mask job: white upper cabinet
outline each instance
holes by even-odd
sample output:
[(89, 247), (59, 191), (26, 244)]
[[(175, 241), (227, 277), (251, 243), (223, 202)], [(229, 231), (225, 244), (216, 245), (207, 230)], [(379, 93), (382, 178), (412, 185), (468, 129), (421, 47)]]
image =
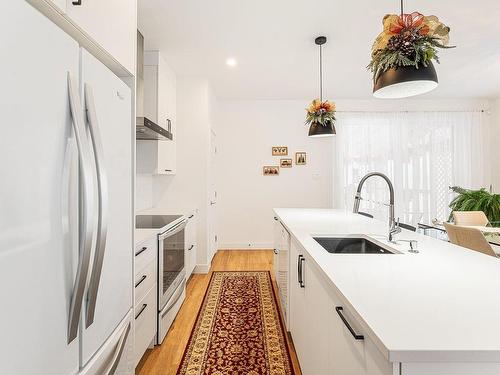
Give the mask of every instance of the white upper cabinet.
[(137, 4), (136, 0), (83, 0), (77, 1), (71, 0), (67, 0), (66, 5), (66, 12), (69, 17), (75, 23), (131, 73), (135, 76), (135, 52), (136, 32)]
[[(144, 55), (144, 116), (167, 130), (170, 130), (173, 134), (173, 140), (147, 141), (138, 141), (137, 162), (137, 168), (139, 173), (165, 174), (176, 174), (176, 75), (163, 59), (158, 51), (146, 51)], [(170, 122), (171, 129), (168, 128)]]

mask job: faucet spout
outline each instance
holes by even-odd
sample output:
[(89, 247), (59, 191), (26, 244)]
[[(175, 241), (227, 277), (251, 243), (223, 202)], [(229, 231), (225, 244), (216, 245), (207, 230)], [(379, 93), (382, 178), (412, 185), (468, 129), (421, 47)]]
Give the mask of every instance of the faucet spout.
[(378, 172), (373, 172), (365, 175), (360, 181), (358, 185), (356, 194), (354, 200), (353, 213), (358, 213), (359, 211), (360, 202), (362, 199), (361, 194), (362, 188), (365, 182), (370, 178), (376, 176), (380, 177), (385, 180), (388, 186), (390, 195), (389, 208), (389, 237), (392, 239), (394, 232), (391, 233), (397, 225), (395, 225), (394, 210), (394, 190), (393, 185), (389, 178), (385, 174)]

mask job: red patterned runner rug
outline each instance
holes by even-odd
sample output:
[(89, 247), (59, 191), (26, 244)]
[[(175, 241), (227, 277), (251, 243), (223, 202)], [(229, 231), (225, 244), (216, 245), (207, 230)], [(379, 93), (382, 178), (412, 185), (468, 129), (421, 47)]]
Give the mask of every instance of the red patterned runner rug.
[(239, 271), (237, 272), (213, 272), (211, 279), (177, 374), (182, 375), (290, 375), (294, 374), (282, 321), (280, 315), (269, 271)]

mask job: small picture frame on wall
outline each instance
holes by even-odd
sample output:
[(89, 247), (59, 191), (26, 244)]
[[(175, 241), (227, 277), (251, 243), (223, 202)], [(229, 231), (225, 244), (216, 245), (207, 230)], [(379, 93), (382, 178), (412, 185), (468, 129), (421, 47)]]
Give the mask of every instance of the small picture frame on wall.
[(284, 146), (273, 146), (272, 149), (272, 155), (275, 156), (287, 156), (288, 154), (288, 147)]
[(306, 152), (296, 152), (295, 155), (295, 164), (298, 165), (306, 165), (307, 163), (307, 157)]
[(284, 158), (280, 159), (280, 168), (292, 168), (292, 159), (290, 158)]
[(275, 176), (279, 175), (279, 166), (264, 166), (263, 169), (263, 175), (266, 176)]

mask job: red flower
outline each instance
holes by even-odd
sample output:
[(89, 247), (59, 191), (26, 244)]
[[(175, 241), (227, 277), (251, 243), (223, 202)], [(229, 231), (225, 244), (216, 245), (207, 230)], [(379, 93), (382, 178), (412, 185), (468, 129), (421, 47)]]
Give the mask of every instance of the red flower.
[(428, 26), (424, 24), (425, 16), (418, 12), (414, 12), (410, 14), (403, 14), (399, 16), (397, 22), (390, 26), (390, 32), (396, 34), (400, 34), (402, 31), (410, 29), (418, 29), (420, 34), (424, 35), (428, 34), (429, 30)]

